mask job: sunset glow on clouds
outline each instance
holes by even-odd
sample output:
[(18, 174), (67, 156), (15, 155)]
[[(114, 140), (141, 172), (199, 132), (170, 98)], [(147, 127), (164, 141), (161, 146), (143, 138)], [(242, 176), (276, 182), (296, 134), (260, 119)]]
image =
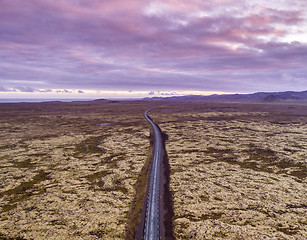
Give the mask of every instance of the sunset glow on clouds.
[(210, 0), (206, 1), (196, 0), (185, 1), (173, 0), (154, 1), (134, 0), (115, 0), (111, 1), (95, 0), (0, 0), (0, 96), (14, 96), (22, 93), (51, 94), (64, 94), (66, 88), (79, 95), (100, 91), (99, 95), (108, 92), (111, 96), (114, 91), (122, 93), (144, 93), (145, 97), (150, 92), (183, 93), (238, 92), (277, 91), (293, 90), (300, 91), (307, 89), (307, 11), (303, 0), (294, 1), (290, 0), (269, 1), (255, 0)]

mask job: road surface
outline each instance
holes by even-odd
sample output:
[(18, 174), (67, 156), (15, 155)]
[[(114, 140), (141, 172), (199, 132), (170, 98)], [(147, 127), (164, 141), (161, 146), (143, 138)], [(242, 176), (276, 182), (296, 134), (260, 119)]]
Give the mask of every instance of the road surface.
[(160, 174), (160, 166), (162, 159), (162, 150), (163, 152), (161, 133), (157, 125), (148, 117), (148, 112), (152, 109), (148, 109), (144, 115), (148, 122), (152, 125), (154, 132), (155, 140), (154, 145), (153, 158), (151, 166), (151, 171), (149, 179), (148, 188), (148, 197), (146, 207), (146, 211), (144, 233), (144, 240), (156, 240), (160, 239), (160, 214), (159, 208), (160, 194), (159, 190)]

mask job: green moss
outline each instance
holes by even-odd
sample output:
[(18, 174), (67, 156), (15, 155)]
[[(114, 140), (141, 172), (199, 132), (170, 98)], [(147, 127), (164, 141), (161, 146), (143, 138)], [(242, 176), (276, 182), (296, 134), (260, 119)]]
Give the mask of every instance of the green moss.
[(294, 235), (298, 233), (300, 229), (298, 227), (294, 227), (288, 226), (290, 227), (282, 226), (282, 224), (278, 224), (276, 228), (276, 230), (282, 232), (287, 235)]
[(276, 161), (277, 159), (276, 154), (273, 150), (269, 149), (253, 148), (246, 151), (250, 154), (250, 160), (259, 161), (270, 162), (272, 163)]
[(5, 195), (11, 195), (22, 194), (33, 187), (36, 184), (42, 181), (47, 179), (48, 174), (45, 171), (41, 170), (40, 170), (37, 175), (33, 177), (33, 179), (27, 182), (24, 182), (19, 185), (16, 187), (12, 189), (10, 189), (4, 192), (0, 193), (0, 197), (4, 196)]
[[(16, 207), (16, 203), (24, 200), (34, 195), (41, 194), (45, 193), (45, 189), (40, 189), (37, 187), (35, 187), (35, 184), (37, 184), (47, 179), (48, 175), (45, 171), (41, 170), (40, 170), (37, 175), (33, 177), (33, 179), (27, 182), (22, 182), (21, 184), (14, 188), (0, 193), (0, 198), (6, 195), (6, 196), (10, 196), (10, 200), (8, 204), (2, 207), (3, 211), (5, 210), (8, 211)], [(34, 193), (35, 190), (38, 190), (38, 193)]]
[(106, 152), (106, 150), (99, 147), (97, 146), (100, 145), (102, 141), (106, 136), (99, 136), (97, 137), (92, 137), (85, 140), (75, 146), (75, 154), (86, 154), (90, 153), (92, 154), (96, 153), (97, 154), (101, 154)]
[(98, 186), (100, 189), (101, 190), (105, 183), (104, 182), (102, 179), (104, 177), (108, 174), (110, 173), (107, 171), (99, 171), (101, 172), (96, 172), (87, 176), (86, 175), (86, 179), (90, 182), (92, 183), (91, 188), (96, 189), (95, 186)]
[(124, 158), (125, 153), (124, 155), (124, 153), (121, 153), (117, 154), (112, 154), (106, 157), (102, 160), (102, 164), (103, 163), (109, 164), (108, 165), (109, 168), (113, 168), (113, 169), (118, 167), (117, 162), (123, 160)]
[[(238, 161), (234, 154), (230, 155), (231, 150), (221, 150), (209, 147), (206, 151), (208, 154), (212, 154), (217, 159), (214, 161), (219, 161), (234, 165), (238, 165), (242, 168), (246, 169), (250, 169), (256, 171), (270, 173), (286, 174), (294, 176), (299, 179), (303, 179), (307, 177), (307, 167), (300, 163), (295, 163), (292, 161), (287, 161), (279, 159), (274, 151), (270, 149), (262, 149), (251, 145), (249, 150), (244, 151), (250, 156), (244, 161)], [(280, 168), (278, 170), (274, 169), (274, 167)]]
[(20, 162), (15, 162), (13, 163), (16, 168), (34, 168), (34, 163), (33, 165), (29, 159), (28, 159)]
[(105, 229), (100, 228), (89, 232), (89, 234), (97, 237), (98, 238), (103, 238), (107, 233), (105, 230)]
[(214, 197), (214, 200), (218, 201), (222, 201), (224, 200), (218, 197)]
[(290, 176), (291, 175), (300, 179), (303, 179), (307, 177), (307, 168), (303, 166), (302, 166), (300, 170), (298, 170), (290, 172)]
[(205, 152), (206, 153), (215, 153), (219, 154), (232, 153), (232, 150), (230, 149), (218, 149), (211, 147), (210, 147), (206, 149)]
[(29, 212), (34, 210), (38, 208), (37, 207), (33, 205), (33, 206), (28, 207), (24, 208), (24, 211)]
[(183, 154), (188, 153), (186, 154), (196, 153), (203, 152), (201, 150), (197, 149), (186, 149), (182, 150), (178, 153)]
[(123, 194), (127, 194), (128, 193), (128, 189), (122, 185), (121, 179), (117, 179), (114, 181), (114, 185), (111, 187), (107, 188), (103, 188), (104, 191), (119, 191), (123, 193)]
[(87, 176), (86, 177), (87, 180), (91, 182), (93, 182), (98, 179), (106, 176), (109, 172), (107, 171), (99, 171), (101, 172), (96, 172)]
[(96, 184), (96, 185), (101, 188), (104, 186), (105, 182), (101, 180), (94, 183)]
[(210, 219), (215, 220), (220, 219), (223, 214), (219, 212), (218, 213), (210, 212), (212, 213), (202, 214), (201, 219), (202, 220), (204, 220), (202, 221)]
[(29, 154), (29, 156), (34, 157), (44, 157), (47, 155), (44, 153), (35, 153), (33, 154)]
[(50, 221), (50, 225), (61, 225), (66, 226), (68, 222), (63, 218), (59, 218), (61, 219), (58, 219)]
[(112, 191), (119, 191), (125, 194), (129, 193), (128, 192), (128, 189), (122, 185), (122, 179), (115, 179), (114, 182), (114, 186), (110, 187), (104, 188), (103, 187), (105, 183), (104, 182), (101, 178), (105, 177), (105, 176), (110, 173), (107, 171), (100, 171), (87, 176), (86, 175), (86, 179), (92, 183), (92, 184), (97, 186), (100, 187), (100, 190), (107, 191), (107, 192)]
[(206, 202), (210, 200), (208, 199), (210, 199), (208, 195), (201, 195), (200, 197), (201, 201), (206, 201)]
[(0, 233), (0, 239), (3, 240), (27, 240), (24, 238), (19, 236), (13, 237), (8, 236)]
[(17, 207), (17, 204), (7, 204), (9, 205), (5, 205), (2, 207), (2, 211), (5, 212), (9, 211)]
[(227, 236), (224, 232), (220, 231), (219, 232), (215, 232), (213, 235), (213, 237), (225, 238)]
[(0, 146), (0, 150), (12, 149), (16, 147), (18, 145), (14, 144), (8, 144)]
[(186, 236), (185, 235), (187, 231), (187, 229), (189, 226), (189, 224), (185, 222), (181, 222), (183, 223), (178, 223), (177, 222), (176, 227), (178, 227), (176, 232), (175, 235), (176, 239), (191, 239), (190, 237)]
[(108, 188), (104, 188), (103, 190), (108, 192), (109, 191), (118, 191), (124, 193), (122, 194), (127, 194), (128, 192), (127, 188), (120, 186), (116, 186), (114, 187)]

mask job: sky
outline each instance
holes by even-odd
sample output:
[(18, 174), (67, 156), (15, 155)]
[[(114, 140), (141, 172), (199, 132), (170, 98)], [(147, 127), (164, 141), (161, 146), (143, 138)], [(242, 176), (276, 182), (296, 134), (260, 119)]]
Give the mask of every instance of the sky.
[(187, 0), (0, 0), (0, 98), (24, 98), (29, 97), (52, 98), (117, 98), (165, 96), (197, 94), (249, 93), (263, 91), (307, 91), (307, 9), (305, 0)]

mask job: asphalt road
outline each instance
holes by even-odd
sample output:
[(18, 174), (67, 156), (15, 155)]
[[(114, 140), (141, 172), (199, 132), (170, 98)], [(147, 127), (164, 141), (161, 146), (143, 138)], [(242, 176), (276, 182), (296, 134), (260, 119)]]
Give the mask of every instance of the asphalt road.
[(146, 211), (145, 223), (144, 232), (144, 240), (156, 240), (160, 239), (160, 221), (159, 206), (160, 194), (159, 190), (160, 172), (160, 167), (162, 155), (162, 140), (160, 131), (156, 124), (148, 117), (148, 112), (152, 109), (148, 109), (144, 115), (148, 122), (152, 125), (154, 132), (155, 137), (153, 157), (151, 168), (150, 179), (149, 183), (147, 204)]

